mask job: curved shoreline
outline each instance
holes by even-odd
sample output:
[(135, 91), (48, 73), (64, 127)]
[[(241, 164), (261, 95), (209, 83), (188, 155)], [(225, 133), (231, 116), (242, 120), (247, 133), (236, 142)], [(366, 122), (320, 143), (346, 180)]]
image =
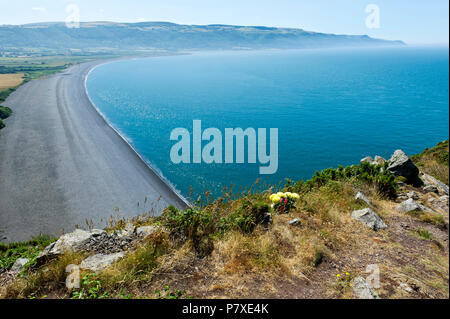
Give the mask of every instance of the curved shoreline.
[(103, 228), (111, 217), (131, 218), (145, 213), (159, 215), (166, 206), (174, 205), (182, 209), (190, 206), (186, 199), (182, 196), (142, 158), (130, 144), (106, 119), (92, 102), (86, 89), (85, 82), (90, 71), (97, 66), (115, 60), (97, 60), (76, 65), (46, 78), (31, 81), (21, 86), (2, 104), (11, 107), (15, 113), (7, 120), (7, 128), (3, 130), (0, 140), (0, 241), (12, 242), (29, 240), (33, 236), (41, 234), (56, 235), (80, 227), (92, 226)]
[[(118, 136), (126, 143), (127, 143), (139, 159), (163, 181), (182, 201), (184, 201), (187, 207), (191, 207), (191, 203), (182, 195), (180, 191), (176, 189), (174, 185), (166, 178), (161, 174), (159, 173), (157, 169), (153, 167), (142, 157), (122, 133), (117, 129), (109, 122), (107, 118), (96, 105), (92, 100), (89, 94), (87, 87), (87, 80), (89, 76), (97, 67), (111, 63), (119, 62), (125, 60), (134, 60), (139, 58), (131, 58), (123, 58), (111, 60), (107, 60), (94, 65), (90, 68), (84, 78), (84, 83), (85, 93), (91, 104), (91, 105), (103, 119), (110, 128), (115, 131)], [(152, 58), (150, 57), (141, 57), (144, 58)]]

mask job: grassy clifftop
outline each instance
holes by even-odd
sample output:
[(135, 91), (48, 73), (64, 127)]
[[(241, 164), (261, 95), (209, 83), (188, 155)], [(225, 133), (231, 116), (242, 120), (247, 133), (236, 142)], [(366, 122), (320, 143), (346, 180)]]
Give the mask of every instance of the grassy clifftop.
[[(161, 217), (139, 216), (131, 220), (111, 220), (104, 236), (124, 236), (130, 228), (152, 226), (148, 235), (138, 240), (127, 242), (124, 257), (104, 270), (96, 272), (81, 270), (81, 288), (68, 290), (65, 285), (67, 265), (77, 265), (96, 252), (84, 249), (65, 252), (42, 263), (37, 263), (37, 254), (52, 240), (43, 237), (31, 242), (0, 247), (0, 267), (9, 268), (21, 255), (31, 259), (21, 274), (14, 276), (5, 271), (0, 276), (0, 283), (3, 287), (2, 296), (9, 298), (230, 298), (357, 298), (353, 284), (356, 278), (367, 278), (374, 266), (380, 271), (379, 284), (371, 289), (380, 298), (449, 298), (448, 211), (448, 198), (439, 190), (432, 190), (407, 184), (387, 171), (387, 164), (380, 165), (362, 164), (317, 172), (310, 181), (288, 182), (279, 189), (272, 188), (262, 192), (241, 194), (238, 198), (231, 198), (231, 193), (224, 193), (221, 198), (204, 206), (181, 211), (170, 206)], [(432, 161), (434, 177), (448, 172), (448, 141), (413, 158), (422, 170)], [(352, 212), (369, 208), (384, 221), (388, 228), (375, 230), (352, 217)], [(278, 204), (272, 205), (273, 199), (281, 199), (270, 194), (280, 192), (299, 193), (291, 208), (280, 209)], [(409, 211), (402, 206), (406, 198), (418, 205)], [(358, 192), (366, 195), (354, 197)]]

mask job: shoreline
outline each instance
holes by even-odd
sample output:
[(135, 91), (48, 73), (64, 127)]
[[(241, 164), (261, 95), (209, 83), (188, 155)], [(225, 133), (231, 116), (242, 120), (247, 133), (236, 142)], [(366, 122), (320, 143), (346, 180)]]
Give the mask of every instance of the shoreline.
[[(123, 61), (130, 60), (140, 59), (140, 57), (124, 57), (119, 59), (107, 60), (103, 61), (99, 60), (99, 63), (92, 66), (84, 78), (84, 83), (85, 93), (90, 102), (91, 106), (95, 109), (99, 116), (101, 116), (105, 122), (111, 129), (115, 131), (118, 136), (122, 138), (123, 141), (129, 145), (129, 146), (140, 160), (146, 165), (177, 195), (178, 195), (181, 200), (184, 201), (187, 207), (191, 207), (191, 204), (171, 182), (161, 174), (157, 168), (152, 167), (139, 153), (122, 133), (111, 124), (106, 117), (92, 100), (89, 94), (87, 87), (87, 80), (89, 76), (97, 67), (111, 63)], [(141, 57), (142, 58), (148, 58), (159, 57), (157, 56), (150, 56), (146, 57)]]
[(90, 98), (85, 85), (87, 77), (96, 66), (124, 59), (132, 59), (137, 57), (126, 57), (109, 60), (97, 60), (74, 65), (59, 73), (23, 84), (13, 92), (3, 104), (12, 108), (15, 112), (10, 118), (0, 140), (0, 199), (2, 205), (0, 213), (0, 242), (26, 241), (39, 234), (55, 235), (69, 231), (73, 228), (91, 226), (102, 227), (112, 218), (131, 218), (146, 213), (158, 215), (169, 205), (185, 208), (190, 206), (189, 202), (162, 176), (146, 162), (127, 140), (110, 124)]

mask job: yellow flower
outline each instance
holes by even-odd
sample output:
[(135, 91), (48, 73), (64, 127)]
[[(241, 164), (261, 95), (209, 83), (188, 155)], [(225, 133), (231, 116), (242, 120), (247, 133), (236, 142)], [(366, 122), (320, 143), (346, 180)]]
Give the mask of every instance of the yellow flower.
[(279, 193), (275, 194), (281, 198), (282, 197), (286, 197), (285, 193), (281, 192), (277, 192)]
[(340, 274), (335, 275), (339, 278), (340, 276)]
[(350, 282), (350, 287), (352, 287), (353, 286)]
[(281, 198), (281, 197), (276, 194), (273, 195), (275, 196), (271, 196), (271, 201), (276, 204), (277, 203), (279, 203)]
[(350, 275), (348, 272), (344, 273), (348, 276)]
[(300, 198), (299, 194), (295, 193), (292, 194), (292, 195), (294, 199), (299, 199)]

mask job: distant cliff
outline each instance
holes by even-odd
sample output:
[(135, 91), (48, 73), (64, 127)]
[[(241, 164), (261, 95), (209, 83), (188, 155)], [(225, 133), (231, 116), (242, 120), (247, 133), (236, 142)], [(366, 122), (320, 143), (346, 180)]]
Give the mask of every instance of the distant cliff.
[(123, 23), (101, 22), (89, 22), (81, 23), (79, 28), (67, 28), (65, 24), (60, 22), (53, 23), (41, 23), (21, 25), (0, 25), (0, 50), (8, 51), (14, 49), (22, 50), (29, 48), (54, 51), (81, 50), (92, 49), (105, 51), (163, 49), (168, 50), (201, 50), (234, 49), (288, 49), (363, 46), (404, 45), (402, 41), (390, 41), (371, 38), (366, 35), (339, 35), (311, 32), (300, 29), (247, 26), (213, 25), (181, 25), (163, 22)]

